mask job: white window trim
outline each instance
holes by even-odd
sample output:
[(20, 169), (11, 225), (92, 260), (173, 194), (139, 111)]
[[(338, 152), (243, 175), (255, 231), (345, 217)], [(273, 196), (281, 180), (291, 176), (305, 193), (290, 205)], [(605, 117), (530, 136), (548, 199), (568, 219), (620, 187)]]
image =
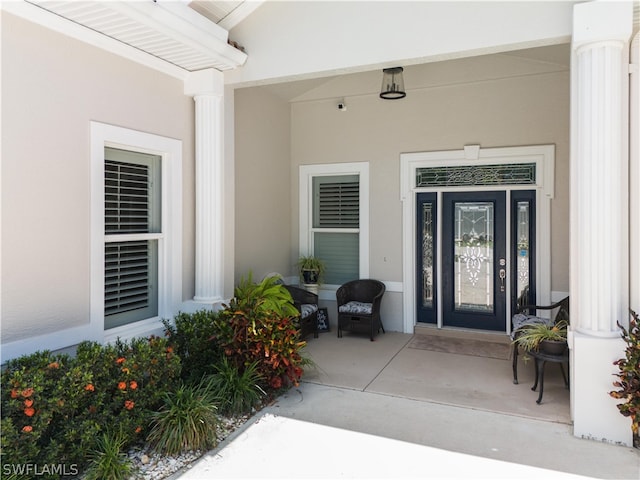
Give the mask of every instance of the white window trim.
[[(360, 207), (359, 226), (359, 278), (369, 278), (369, 168), (369, 162), (346, 163), (303, 165), (299, 168), (299, 251), (300, 256), (312, 254), (312, 242), (311, 229), (312, 225), (313, 193), (312, 183), (315, 176), (323, 176), (359, 175), (359, 203)], [(319, 295), (321, 299), (335, 300), (335, 291), (338, 286), (322, 284)]]
[[(467, 146), (462, 150), (407, 153), (401, 154), (400, 198), (403, 204), (403, 333), (413, 333), (416, 323), (415, 288), (416, 280), (415, 261), (416, 235), (416, 193), (421, 192), (468, 191), (474, 190), (519, 189), (536, 190), (536, 270), (536, 289), (538, 296), (538, 304), (549, 304), (553, 296), (551, 290), (551, 201), (554, 195), (555, 145), (549, 145), (493, 148), (485, 149), (475, 146)], [(416, 187), (416, 169), (425, 167), (505, 164), (511, 163), (536, 163), (536, 184), (510, 187), (502, 186), (488, 186), (438, 187), (420, 188)], [(510, 265), (510, 252), (507, 252), (507, 265)], [(507, 331), (511, 327), (508, 322)], [(439, 305), (443, 305), (440, 298)]]
[[(93, 338), (107, 342), (113, 341), (119, 337), (124, 340), (139, 336), (161, 333), (163, 327), (161, 320), (165, 318), (172, 318), (179, 311), (182, 301), (182, 142), (175, 139), (96, 122), (91, 122), (91, 298), (90, 321)], [(104, 233), (104, 150), (105, 146), (157, 155), (161, 156), (161, 184), (162, 234), (158, 236), (158, 316), (112, 329), (104, 330), (104, 247), (106, 237)]]

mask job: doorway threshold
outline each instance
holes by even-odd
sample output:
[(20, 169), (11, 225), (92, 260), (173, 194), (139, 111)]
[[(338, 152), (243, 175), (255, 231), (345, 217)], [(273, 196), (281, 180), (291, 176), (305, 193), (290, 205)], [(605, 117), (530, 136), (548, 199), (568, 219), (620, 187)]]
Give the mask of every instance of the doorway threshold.
[(497, 343), (503, 343), (510, 344), (512, 340), (506, 332), (500, 332), (454, 327), (447, 327), (439, 328), (434, 325), (420, 324), (416, 324), (414, 327), (414, 335), (423, 335), (442, 336), (452, 338), (457, 338), (478, 340)]

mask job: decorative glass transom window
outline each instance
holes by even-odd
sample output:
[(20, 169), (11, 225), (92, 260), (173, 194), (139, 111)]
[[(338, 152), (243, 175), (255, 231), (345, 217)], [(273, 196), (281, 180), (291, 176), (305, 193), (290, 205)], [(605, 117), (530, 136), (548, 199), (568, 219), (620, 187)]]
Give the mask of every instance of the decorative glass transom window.
[(489, 165), (467, 166), (425, 167), (416, 169), (416, 187), (430, 187), (496, 185), (534, 185), (536, 181), (536, 163), (527, 163), (525, 164)]

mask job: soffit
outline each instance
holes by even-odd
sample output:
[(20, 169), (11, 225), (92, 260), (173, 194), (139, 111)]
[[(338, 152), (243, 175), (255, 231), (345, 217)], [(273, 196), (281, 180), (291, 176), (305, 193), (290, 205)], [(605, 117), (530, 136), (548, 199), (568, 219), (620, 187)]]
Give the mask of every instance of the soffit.
[(250, 14), (259, 2), (251, 2), (251, 8), (242, 7), (243, 1), (213, 1), (181, 2), (162, 0), (138, 2), (63, 1), (26, 0), (32, 4), (49, 12), (190, 72), (211, 68), (223, 71), (233, 69), (243, 65), (247, 58), (247, 54), (229, 43), (227, 28)]

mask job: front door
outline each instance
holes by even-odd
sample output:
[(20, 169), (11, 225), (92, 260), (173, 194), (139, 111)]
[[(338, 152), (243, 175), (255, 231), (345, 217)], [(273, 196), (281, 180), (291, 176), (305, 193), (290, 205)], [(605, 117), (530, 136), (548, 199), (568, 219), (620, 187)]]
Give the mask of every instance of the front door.
[(418, 322), (435, 324), (441, 327), (455, 327), (482, 330), (507, 331), (507, 318), (514, 312), (517, 301), (528, 303), (535, 297), (535, 225), (535, 190), (506, 190), (504, 191), (446, 192), (417, 193), (416, 313)]
[(475, 329), (505, 331), (507, 292), (506, 278), (507, 270), (506, 243), (506, 195), (504, 191), (496, 192), (443, 193), (442, 218), (442, 272), (443, 326), (471, 328)]

